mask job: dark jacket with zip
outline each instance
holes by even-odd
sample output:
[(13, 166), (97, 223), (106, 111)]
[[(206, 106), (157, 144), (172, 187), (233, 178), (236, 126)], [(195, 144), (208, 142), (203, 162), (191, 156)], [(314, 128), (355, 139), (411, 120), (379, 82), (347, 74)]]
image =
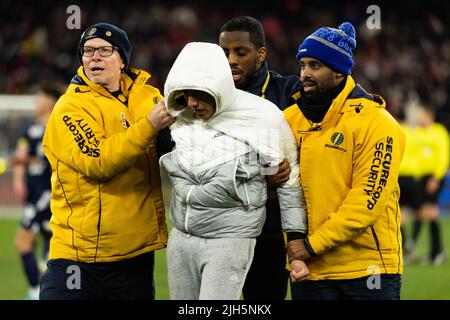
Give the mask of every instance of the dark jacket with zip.
[[(298, 76), (294, 75), (282, 76), (276, 72), (268, 69), (267, 63), (264, 62), (259, 70), (255, 74), (250, 77), (247, 87), (242, 89), (256, 95), (261, 96), (277, 105), (280, 110), (283, 110), (287, 107), (295, 103), (297, 98), (300, 87), (300, 80)], [(267, 78), (269, 78), (266, 88), (264, 88)]]

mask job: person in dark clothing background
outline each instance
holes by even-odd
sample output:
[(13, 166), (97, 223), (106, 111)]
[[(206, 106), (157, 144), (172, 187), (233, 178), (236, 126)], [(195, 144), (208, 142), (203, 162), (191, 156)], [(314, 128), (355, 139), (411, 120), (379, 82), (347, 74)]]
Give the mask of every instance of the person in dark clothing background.
[[(299, 77), (294, 75), (282, 76), (275, 71), (269, 70), (266, 60), (265, 34), (261, 22), (249, 16), (239, 16), (228, 21), (220, 28), (219, 44), (223, 49), (228, 59), (236, 87), (269, 100), (278, 106), (282, 110), (295, 103), (300, 86)], [(285, 268), (286, 262), (285, 242), (281, 227), (279, 202), (273, 190), (280, 184), (288, 180), (290, 169), (288, 163), (284, 161), (276, 175), (268, 176), (269, 197), (266, 203), (267, 217), (261, 234), (257, 239), (254, 257), (251, 267), (247, 276), (243, 290), (244, 299), (249, 300), (261, 299), (284, 300), (286, 296), (289, 274)]]
[[(63, 92), (57, 83), (48, 83), (44, 82), (40, 86), (35, 98), (35, 120), (27, 126), (22, 136), (18, 141), (16, 150), (11, 159), (11, 163), (14, 167), (13, 174), (13, 190), (24, 202), (24, 210), (20, 225), (17, 231), (15, 241), (16, 249), (20, 255), (23, 268), (29, 285), (29, 289), (26, 298), (28, 300), (39, 300), (39, 282), (47, 261), (51, 234), (49, 223), (51, 217), (50, 204), (51, 176), (51, 167), (42, 150), (42, 138), (44, 134), (46, 124), (56, 102)], [(37, 256), (38, 239), (42, 234), (43, 257)]]

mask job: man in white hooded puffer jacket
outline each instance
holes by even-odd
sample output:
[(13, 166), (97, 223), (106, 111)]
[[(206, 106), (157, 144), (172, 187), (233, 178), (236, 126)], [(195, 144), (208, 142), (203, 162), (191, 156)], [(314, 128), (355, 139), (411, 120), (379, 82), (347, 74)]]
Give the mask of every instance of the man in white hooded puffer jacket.
[[(307, 229), (305, 206), (299, 179), (299, 168), (296, 142), (282, 112), (269, 101), (235, 88), (228, 62), (222, 49), (215, 44), (195, 42), (186, 45), (177, 58), (168, 75), (165, 85), (165, 100), (169, 113), (178, 119), (170, 128), (176, 147), (174, 151), (160, 158), (160, 163), (167, 171), (173, 187), (169, 214), (173, 227), (169, 237), (167, 257), (169, 288), (171, 299), (239, 299), (247, 272), (252, 260), (256, 238), (260, 233), (265, 220), (266, 180), (264, 175), (275, 174), (280, 163), (286, 158), (290, 163), (291, 171), (289, 180), (277, 189), (280, 205), (283, 231), (305, 234)], [(302, 262), (296, 261), (299, 272), (307, 277), (309, 272)]]

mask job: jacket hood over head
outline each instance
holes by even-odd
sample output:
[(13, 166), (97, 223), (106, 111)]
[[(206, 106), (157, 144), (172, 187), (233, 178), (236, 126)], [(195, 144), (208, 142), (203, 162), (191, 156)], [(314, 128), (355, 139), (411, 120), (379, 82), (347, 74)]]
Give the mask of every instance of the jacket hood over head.
[[(249, 145), (264, 159), (267, 167), (277, 166), (284, 158), (281, 146), (285, 144), (286, 136), (293, 139), (292, 133), (281, 111), (271, 102), (255, 95), (235, 88), (230, 67), (224, 52), (218, 45), (210, 43), (193, 42), (186, 45), (180, 53), (170, 71), (166, 80), (164, 93), (167, 110), (178, 119), (171, 125), (172, 137), (177, 145), (191, 141), (186, 138), (186, 131), (182, 135), (176, 134), (184, 126), (188, 126), (196, 120), (213, 129), (223, 133)], [(183, 90), (199, 90), (208, 93), (214, 97), (216, 104), (216, 111), (210, 118), (205, 120), (197, 119), (191, 110), (186, 107), (183, 95)]]
[(183, 95), (183, 90), (197, 90), (206, 92), (214, 97), (216, 104), (216, 110), (213, 117), (222, 112), (226, 107), (231, 105), (235, 97), (236, 91), (228, 61), (222, 48), (215, 44), (199, 42), (193, 42), (187, 44), (179, 54), (170, 71), (167, 77), (164, 89), (164, 94), (166, 101), (166, 105), (169, 111), (173, 116), (192, 117), (192, 112), (184, 105), (180, 104), (178, 99)]

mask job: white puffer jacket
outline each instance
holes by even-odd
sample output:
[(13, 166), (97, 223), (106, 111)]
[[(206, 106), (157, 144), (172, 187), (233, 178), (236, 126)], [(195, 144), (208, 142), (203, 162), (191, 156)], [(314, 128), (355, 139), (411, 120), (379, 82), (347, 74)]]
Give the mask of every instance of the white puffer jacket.
[[(167, 78), (165, 85), (165, 99), (169, 112), (178, 119), (171, 127), (171, 133), (176, 145), (175, 151), (162, 157), (159, 163), (167, 169), (174, 188), (170, 212), (172, 221), (176, 227), (186, 232), (205, 237), (240, 236), (256, 236), (260, 233), (265, 217), (266, 185), (264, 175), (277, 173), (279, 163), (286, 158), (292, 167), (289, 181), (277, 189), (280, 203), (283, 231), (306, 232), (306, 214), (302, 191), (300, 187), (297, 147), (293, 134), (282, 113), (274, 104), (267, 100), (235, 88), (228, 62), (222, 49), (214, 44), (197, 42), (186, 45), (177, 58)], [(196, 119), (190, 109), (177, 102), (183, 94), (183, 90), (198, 90), (206, 92), (214, 97), (216, 104), (216, 110), (212, 117), (207, 120)]]

